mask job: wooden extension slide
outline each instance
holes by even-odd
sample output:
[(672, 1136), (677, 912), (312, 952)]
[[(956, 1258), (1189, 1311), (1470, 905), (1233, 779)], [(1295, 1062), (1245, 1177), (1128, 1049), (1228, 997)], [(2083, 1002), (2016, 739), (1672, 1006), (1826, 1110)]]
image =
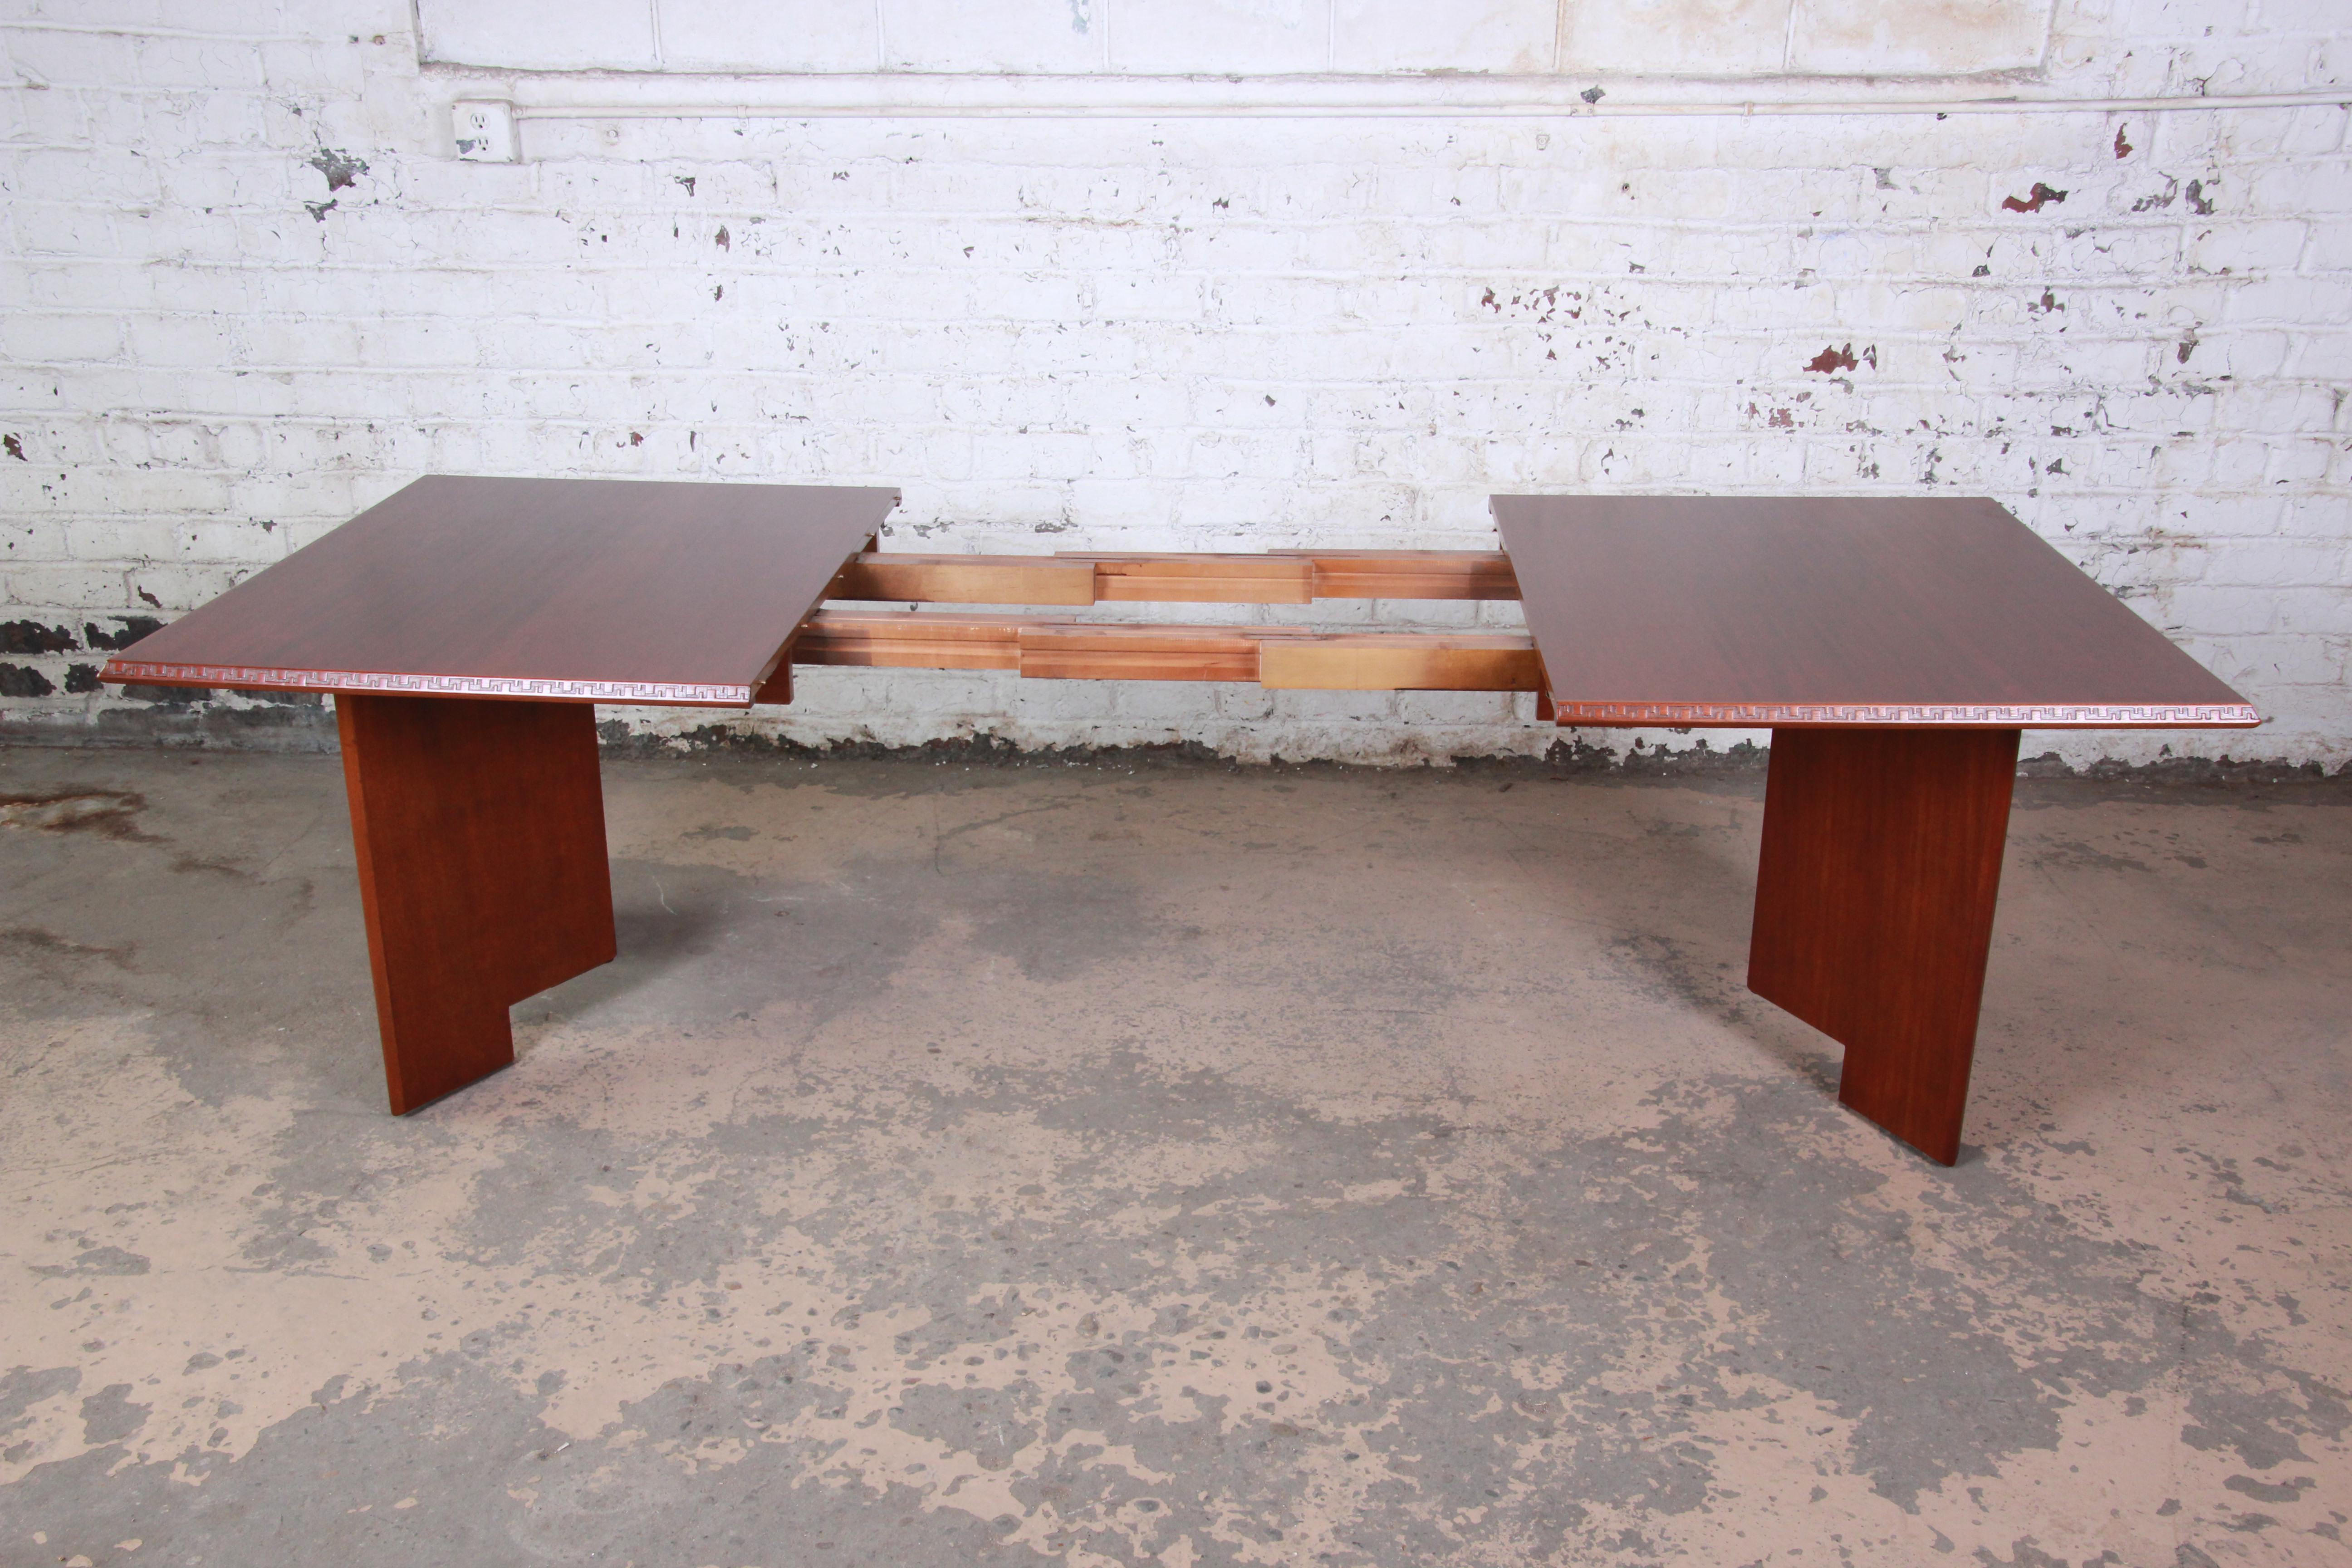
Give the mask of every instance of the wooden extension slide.
[[(1254, 682), (1274, 689), (1545, 691), (1546, 679), (1531, 637), (1518, 633), (1328, 632), (1282, 626), (1131, 624), (1013, 613), (947, 613), (821, 608), (806, 624), (791, 647), (792, 664), (1015, 671), (1024, 678)], [(1035, 557), (862, 553), (848, 563), (827, 592), (829, 602), (1086, 606), (1108, 603), (1307, 604), (1318, 599), (1517, 600), (1519, 592), (1508, 559), (1502, 552), (1360, 551), (1246, 554), (1063, 554)]]

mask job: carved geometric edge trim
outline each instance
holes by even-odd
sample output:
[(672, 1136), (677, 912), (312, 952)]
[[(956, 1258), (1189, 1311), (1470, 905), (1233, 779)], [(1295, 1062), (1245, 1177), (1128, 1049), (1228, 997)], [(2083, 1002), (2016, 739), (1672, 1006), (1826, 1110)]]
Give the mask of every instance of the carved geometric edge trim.
[(614, 704), (710, 705), (750, 706), (752, 689), (747, 685), (677, 684), (278, 668), (159, 663), (119, 658), (109, 661), (100, 677), (107, 681), (234, 688), (514, 698), (584, 700)]
[[(1775, 725), (1973, 725), (2027, 728), (2252, 727), (2263, 721), (2252, 705), (1955, 705), (1597, 702), (1562, 701), (1555, 692), (1552, 708), (1560, 726), (1769, 727)], [(324, 670), (176, 664), (116, 658), (109, 661), (100, 677), (105, 681), (217, 687), (583, 700), (615, 704), (750, 706), (755, 690), (751, 685), (677, 684)]]
[(2162, 706), (2138, 705), (1948, 705), (1611, 702), (1564, 701), (1555, 692), (1552, 704), (1559, 723), (1564, 726), (1649, 724), (1685, 727), (1766, 727), (1775, 725), (1970, 725), (2028, 728), (2210, 727), (2251, 727), (2263, 722), (2259, 711), (2249, 704)]

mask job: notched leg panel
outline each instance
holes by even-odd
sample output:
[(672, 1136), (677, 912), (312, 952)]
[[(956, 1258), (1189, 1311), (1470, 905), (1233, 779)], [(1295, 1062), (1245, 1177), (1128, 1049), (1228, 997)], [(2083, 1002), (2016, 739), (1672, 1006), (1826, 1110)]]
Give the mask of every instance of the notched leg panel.
[(404, 1115), (513, 1062), (509, 1005), (614, 958), (616, 950), (593, 707), (588, 704), (352, 694), (338, 697), (337, 706), (391, 1109)]
[(1929, 1157), (1948, 1165), (1957, 1161), (2020, 739), (2018, 730), (1779, 729), (1773, 735), (1749, 968), (1748, 988), (1845, 1045), (1841, 1101)]

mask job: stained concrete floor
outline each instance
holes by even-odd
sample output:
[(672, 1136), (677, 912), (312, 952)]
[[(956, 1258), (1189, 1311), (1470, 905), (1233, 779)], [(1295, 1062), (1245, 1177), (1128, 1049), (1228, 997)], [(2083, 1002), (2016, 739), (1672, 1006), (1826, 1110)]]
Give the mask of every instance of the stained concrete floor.
[(2029, 783), (2015, 814), (1964, 1163), (1935, 1169), (1836, 1108), (1834, 1050), (1740, 986), (1759, 808), (1757, 783), (1643, 784), (1511, 775), (718, 760), (607, 765), (621, 960), (517, 1008), (518, 1066), (405, 1121), (385, 1116), (346, 816), (334, 759), (11, 750), (0, 770), (0, 1563), (29, 1563), (1227, 1564), (2341, 1563), (2352, 1488), (2347, 1131), (2352, 790), (2174, 791)]

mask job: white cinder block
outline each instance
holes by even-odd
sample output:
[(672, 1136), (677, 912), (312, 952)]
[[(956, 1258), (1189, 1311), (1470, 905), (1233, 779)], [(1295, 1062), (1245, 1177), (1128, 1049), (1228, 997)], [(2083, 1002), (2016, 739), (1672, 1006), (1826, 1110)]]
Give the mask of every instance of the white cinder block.
[(883, 0), (878, 12), (884, 68), (897, 70), (1076, 73), (1105, 69), (1111, 0), (1005, 0), (980, 6), (964, 0)]
[(1568, 0), (1562, 10), (1562, 65), (1565, 69), (1605, 74), (1728, 77), (1775, 73), (1783, 68), (1791, 0)]
[(881, 68), (880, 40), (875, 6), (832, 0), (660, 0), (655, 9), (660, 62), (668, 69), (793, 72), (869, 72)]
[(424, 58), (441, 63), (527, 69), (647, 69), (656, 65), (652, 6), (648, 0), (568, 0), (561, 6), (524, 4), (484, 5), (464, 0), (417, 0)]
[(1333, 0), (1108, 0), (1117, 8), (1109, 47), (1112, 69), (1147, 75), (1210, 72), (1297, 73), (1329, 69)]
[(2040, 64), (2048, 37), (2051, 10), (2049, 0), (1795, 0), (1795, 15), (1790, 34), (1789, 64), (1793, 70), (1835, 75), (1898, 74), (1960, 75), (2029, 68)]
[(1423, 0), (1334, 0), (1332, 28), (1332, 69), (1371, 73), (1423, 70), (1523, 74), (1549, 71), (1554, 66), (1558, 27), (1557, 0), (1463, 0), (1434, 6)]

